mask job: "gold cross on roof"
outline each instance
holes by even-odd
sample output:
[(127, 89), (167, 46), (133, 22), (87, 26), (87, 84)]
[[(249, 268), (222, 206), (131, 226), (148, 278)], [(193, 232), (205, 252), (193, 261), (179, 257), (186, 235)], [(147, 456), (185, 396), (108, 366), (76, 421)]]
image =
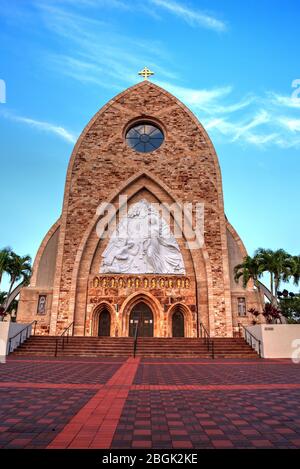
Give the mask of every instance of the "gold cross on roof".
[(150, 69), (146, 67), (144, 67), (143, 70), (141, 70), (138, 74), (142, 76), (143, 76), (143, 77), (146, 81), (150, 76), (154, 75), (154, 72), (150, 71)]

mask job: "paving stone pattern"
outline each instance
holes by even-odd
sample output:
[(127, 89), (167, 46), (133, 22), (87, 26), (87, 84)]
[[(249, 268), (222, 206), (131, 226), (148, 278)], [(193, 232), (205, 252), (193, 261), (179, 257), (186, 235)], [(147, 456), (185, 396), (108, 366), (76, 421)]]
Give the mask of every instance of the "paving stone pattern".
[(34, 359), (10, 359), (6, 364), (0, 365), (0, 448), (166, 448), (300, 448), (300, 365), (295, 365), (286, 360), (214, 360), (138, 359), (65, 360)]

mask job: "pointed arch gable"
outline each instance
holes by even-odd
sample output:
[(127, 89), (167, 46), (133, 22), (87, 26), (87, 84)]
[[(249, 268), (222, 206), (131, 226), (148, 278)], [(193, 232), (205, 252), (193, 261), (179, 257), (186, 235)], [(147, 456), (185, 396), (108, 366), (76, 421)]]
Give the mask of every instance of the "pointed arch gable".
[[(85, 303), (87, 292), (86, 284), (88, 277), (91, 272), (91, 266), (94, 261), (98, 246), (101, 241), (96, 235), (96, 224), (98, 220), (98, 215), (95, 216), (84, 235), (80, 246), (78, 250), (74, 265), (71, 289), (71, 300), (69, 306), (69, 317), (74, 318), (76, 323), (79, 318), (83, 321), (82, 316), (76, 305)], [(190, 274), (193, 275), (197, 284), (197, 291), (196, 296), (200, 295), (200, 290), (202, 297), (199, 301), (203, 320), (208, 327), (211, 323), (211, 331), (214, 328), (213, 319), (208, 320), (207, 302), (210, 306), (212, 299), (206, 296), (208, 286), (212, 284), (212, 275), (209, 256), (206, 250), (205, 246), (200, 250), (186, 250), (186, 255), (189, 255), (191, 260), (191, 267)], [(171, 204), (172, 201), (171, 194), (166, 191), (156, 178), (156, 180), (148, 174), (143, 173), (132, 179), (132, 184), (125, 182), (124, 186), (129, 199), (129, 204), (131, 199), (143, 189), (148, 190), (151, 195), (159, 202), (166, 201)], [(116, 200), (119, 194), (114, 193), (112, 202)], [(84, 326), (82, 322), (81, 328)]]
[[(226, 254), (226, 231), (223, 212), (223, 198), (220, 169), (214, 148), (207, 134), (195, 116), (176, 98), (158, 86), (148, 82), (142, 82), (121, 93), (104, 106), (92, 119), (86, 127), (75, 145), (68, 169), (61, 223), (61, 233), (58, 253), (51, 321), (51, 332), (54, 332), (58, 320), (66, 321), (66, 311), (69, 311), (68, 321), (73, 319), (77, 304), (81, 309), (84, 304), (84, 297), (79, 298), (77, 294), (84, 295), (87, 269), (83, 264), (91, 265), (87, 255), (93, 260), (95, 244), (91, 235), (98, 218), (92, 216), (97, 200), (108, 199), (115, 204), (112, 192), (115, 191), (116, 197), (122, 192), (120, 186), (125, 186), (123, 192), (137, 193), (134, 186), (139, 184), (141, 175), (146, 181), (143, 187), (159, 200), (168, 196), (171, 203), (179, 199), (189, 201), (205, 199), (207, 205), (214, 214), (210, 228), (218, 237), (219, 255), (214, 258), (211, 266), (210, 257), (214, 246), (205, 246), (201, 252), (191, 254), (193, 267), (198, 273), (198, 264), (203, 271), (197, 274), (197, 285), (208, 297), (202, 306), (204, 311), (208, 302), (211, 311), (220, 307), (223, 312), (222, 298), (219, 303), (215, 300), (221, 289), (226, 290), (226, 263), (223, 259)], [(149, 160), (138, 154), (132, 154), (125, 145), (122, 133), (129, 120), (138, 118), (163, 119), (171, 137), (162, 150), (158, 150)], [(215, 286), (211, 275), (216, 275), (224, 269), (224, 281), (221, 287)], [(79, 218), (82, 226), (87, 227), (83, 236), (80, 230), (73, 228)], [(96, 177), (87, 178), (91, 168), (97, 172)], [(194, 180), (192, 184), (187, 183), (189, 176)], [(160, 112), (169, 108), (169, 115)], [(193, 164), (188, 168), (185, 159)], [(140, 174), (135, 173), (137, 168), (141, 168)], [(113, 188), (108, 198), (109, 187)], [(214, 320), (212, 314), (211, 319), (212, 328)], [(79, 205), (83, 201), (84, 209)], [(212, 287), (208, 295), (209, 285)], [(178, 138), (176, 147), (176, 137), (178, 133)], [(119, 162), (124, 160), (124, 166)], [(87, 201), (91, 202), (87, 207)]]
[[(223, 196), (220, 167), (218, 160), (213, 144), (204, 128), (196, 117), (180, 100), (164, 89), (151, 82), (143, 81), (128, 88), (113, 98), (96, 113), (83, 130), (76, 143), (72, 152), (67, 172), (64, 197), (62, 214), (61, 218), (62, 232), (58, 249), (57, 274), (61, 273), (63, 258), (63, 248), (65, 241), (67, 216), (69, 208), (69, 197), (73, 175), (73, 170), (77, 156), (80, 152), (80, 146), (85, 140), (88, 134), (101, 115), (115, 106), (119, 109), (126, 107), (126, 111), (131, 117), (136, 116), (136, 111), (132, 109), (124, 104), (124, 98), (134, 91), (145, 87), (151, 90), (151, 88), (158, 90), (163, 95), (167, 97), (175, 108), (180, 107), (188, 116), (193, 122), (203, 136), (206, 144), (209, 148), (209, 155), (212, 159), (215, 169), (215, 175), (217, 179), (218, 200), (218, 204), (223, 210)], [(53, 305), (53, 311), (57, 309), (58, 303), (55, 299)], [(125, 182), (130, 184), (130, 179), (135, 179), (138, 175), (133, 175)], [(59, 287), (57, 283), (55, 296), (58, 300), (58, 293)]]
[[(208, 134), (203, 126), (197, 118), (183, 102), (166, 90), (151, 82), (145, 80), (130, 87), (120, 93), (114, 97), (102, 107), (98, 111), (90, 120), (81, 133), (73, 149), (67, 171), (65, 190), (65, 194), (63, 206), (65, 206), (66, 200), (70, 187), (74, 163), (82, 142), (84, 141), (88, 133), (96, 122), (99, 117), (111, 108), (115, 107), (120, 110), (126, 109), (126, 113), (131, 116), (131, 120), (139, 117), (134, 109), (125, 104), (124, 103), (124, 98), (134, 91), (146, 87), (151, 90), (151, 88), (158, 90), (163, 95), (169, 98), (171, 104), (156, 113), (158, 117), (163, 115), (171, 109), (176, 109), (176, 107), (180, 107), (194, 123), (202, 135), (209, 148), (211, 157), (215, 166), (218, 185), (218, 189), (221, 193), (222, 199), (223, 199), (221, 172), (219, 163), (214, 146)], [(142, 117), (146, 117), (144, 113)]]
[[(136, 174), (130, 178), (122, 185), (120, 189), (112, 192), (108, 198), (107, 205), (112, 204), (116, 205), (119, 195), (126, 194), (128, 202), (138, 193), (144, 189), (149, 191), (159, 204), (165, 202), (170, 204), (179, 204), (171, 190), (161, 181), (148, 172), (144, 171)], [(89, 225), (83, 235), (79, 248), (78, 248), (74, 266), (72, 283), (76, 280), (78, 267), (88, 240), (92, 233), (92, 232), (96, 230), (96, 226), (99, 219), (99, 214), (95, 213), (95, 214)], [(213, 207), (209, 207), (214, 211), (217, 210)], [(207, 255), (206, 259), (207, 263), (209, 258)], [(203, 250), (205, 251), (205, 246), (203, 246)], [(151, 186), (149, 185), (149, 181), (151, 182)]]
[[(125, 194), (129, 201), (139, 192), (143, 189), (148, 190), (155, 198), (161, 204), (164, 200), (171, 204), (173, 203), (177, 204), (175, 196), (167, 186), (157, 178), (153, 176), (148, 172), (143, 171), (136, 174), (127, 180), (119, 189), (112, 192), (108, 198), (107, 205), (112, 204), (116, 204), (120, 195)], [(73, 282), (77, 277), (77, 271), (79, 263), (88, 240), (92, 233), (96, 228), (97, 223), (99, 219), (99, 214), (95, 213), (82, 237), (80, 245), (77, 251), (73, 273)], [(149, 181), (151, 181), (151, 188), (149, 185)]]

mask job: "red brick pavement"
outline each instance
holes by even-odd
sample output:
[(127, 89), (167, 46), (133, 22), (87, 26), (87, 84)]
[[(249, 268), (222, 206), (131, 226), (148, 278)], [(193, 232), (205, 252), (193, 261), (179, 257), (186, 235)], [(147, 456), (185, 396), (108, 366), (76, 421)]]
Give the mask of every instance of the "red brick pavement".
[(214, 390), (184, 390), (180, 391), (176, 389), (162, 390), (131, 390), (126, 401), (119, 424), (116, 430), (112, 444), (112, 448), (152, 448), (156, 449), (165, 448), (204, 448), (208, 449), (219, 448), (299, 448), (300, 424), (300, 389), (293, 389), (251, 390), (218, 390), (216, 386)]
[[(177, 385), (187, 384), (190, 385), (207, 385), (258, 384), (282, 384), (287, 378), (287, 383), (295, 383), (300, 384), (300, 378), (299, 367), (290, 361), (286, 362), (277, 362), (265, 360), (246, 361), (213, 361), (202, 363), (196, 362), (183, 362), (179, 363), (173, 360), (172, 362), (142, 362), (137, 372), (134, 383), (137, 384), (156, 385), (154, 384)], [(284, 368), (284, 373), (281, 372)]]
[(196, 390), (200, 391), (213, 390), (221, 390), (225, 391), (236, 390), (258, 390), (281, 389), (300, 389), (300, 384), (292, 384), (283, 383), (279, 384), (249, 384), (217, 385), (132, 385), (130, 390), (149, 391), (163, 391), (172, 390), (176, 391), (178, 390), (187, 391)]
[(31, 383), (17, 382), (12, 381), (8, 382), (0, 382), (0, 388), (27, 389), (74, 389), (72, 390), (81, 389), (91, 389), (98, 390), (104, 385), (90, 384), (84, 384), (62, 383), (47, 383), (49, 382), (44, 383), (40, 382), (35, 383)]
[(89, 361), (80, 360), (76, 361), (56, 360), (13, 360), (9, 359), (5, 365), (0, 367), (0, 382), (9, 381), (14, 377), (14, 381), (30, 383), (40, 382), (51, 383), (68, 383), (79, 384), (83, 383), (88, 384), (96, 384), (100, 383), (104, 384), (119, 368), (124, 362), (124, 360), (112, 361), (113, 360)]
[(126, 362), (107, 383), (79, 412), (65, 427), (62, 432), (58, 435), (48, 447), (57, 449), (68, 448), (110, 448), (114, 434), (116, 429), (132, 383), (139, 365), (140, 359), (129, 358)]
[(192, 360), (158, 359), (140, 360), (129, 359), (125, 361), (112, 359), (90, 360), (10, 359), (6, 365), (0, 365), (0, 447), (7, 448), (215, 448), (300, 448), (300, 367), (288, 361), (246, 360)]
[(34, 448), (36, 449), (45, 448), (64, 427), (69, 420), (92, 398), (96, 391), (87, 389), (72, 389), (36, 388), (19, 388), (9, 387), (0, 389), (0, 448), (12, 449), (19, 448)]

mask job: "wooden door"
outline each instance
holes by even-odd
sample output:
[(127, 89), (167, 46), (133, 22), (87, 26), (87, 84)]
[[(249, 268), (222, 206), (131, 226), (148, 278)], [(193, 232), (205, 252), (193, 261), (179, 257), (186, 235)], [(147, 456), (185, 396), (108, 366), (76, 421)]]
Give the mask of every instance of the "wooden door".
[(183, 314), (179, 311), (175, 311), (172, 317), (172, 336), (175, 337), (184, 337), (184, 318)]
[(110, 314), (107, 310), (105, 310), (100, 313), (99, 319), (98, 332), (98, 336), (110, 336), (111, 319)]
[(130, 314), (129, 323), (129, 337), (133, 337), (135, 333), (136, 325), (138, 325), (138, 337), (153, 337), (154, 324), (153, 323), (153, 314), (151, 310), (145, 303), (142, 302), (134, 306)]

